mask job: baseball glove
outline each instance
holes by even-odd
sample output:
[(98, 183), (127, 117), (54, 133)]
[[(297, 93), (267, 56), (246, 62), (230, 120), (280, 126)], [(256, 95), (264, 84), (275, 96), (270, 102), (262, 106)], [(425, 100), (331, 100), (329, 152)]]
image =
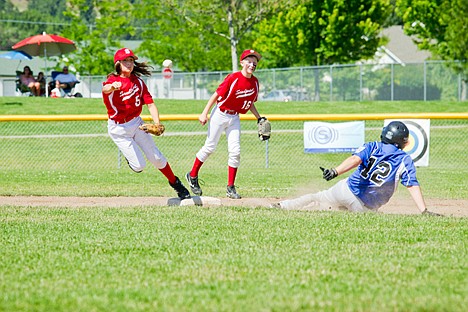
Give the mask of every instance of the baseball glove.
[(165, 129), (164, 125), (160, 124), (146, 124), (146, 123), (140, 126), (139, 125), (139, 129), (145, 131), (145, 132), (156, 136), (160, 136), (164, 133)]
[(271, 125), (269, 121), (268, 121), (266, 117), (262, 117), (258, 119), (258, 135), (260, 140), (264, 141), (269, 139), (271, 135)]

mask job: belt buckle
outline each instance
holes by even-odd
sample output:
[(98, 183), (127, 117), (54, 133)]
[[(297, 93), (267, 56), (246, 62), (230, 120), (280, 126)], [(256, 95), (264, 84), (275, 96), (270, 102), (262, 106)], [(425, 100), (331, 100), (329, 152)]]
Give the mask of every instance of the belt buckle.
[(230, 115), (235, 115), (238, 113), (234, 110), (224, 110), (223, 112)]

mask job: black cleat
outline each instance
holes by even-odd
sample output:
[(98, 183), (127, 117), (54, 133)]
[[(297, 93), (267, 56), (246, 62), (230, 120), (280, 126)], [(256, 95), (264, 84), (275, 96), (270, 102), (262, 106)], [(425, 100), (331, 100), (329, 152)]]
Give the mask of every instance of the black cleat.
[(176, 182), (173, 184), (169, 183), (172, 188), (176, 191), (178, 196), (181, 200), (190, 198), (191, 197), (189, 192), (184, 185), (183, 185), (178, 177), (176, 177)]
[(236, 191), (236, 189), (234, 185), (229, 186), (228, 184), (227, 188), (227, 192), (226, 194), (228, 198), (235, 199), (241, 199), (241, 197)]
[(190, 176), (190, 172), (186, 174), (186, 179), (190, 187), (192, 192), (194, 195), (201, 196), (202, 194), (202, 190), (198, 182), (198, 177), (193, 178)]

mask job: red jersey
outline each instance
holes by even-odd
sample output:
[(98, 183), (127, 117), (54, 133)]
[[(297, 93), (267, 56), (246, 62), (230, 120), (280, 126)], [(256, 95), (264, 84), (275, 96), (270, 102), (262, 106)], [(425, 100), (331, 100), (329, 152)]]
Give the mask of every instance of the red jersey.
[(141, 114), (142, 110), (142, 104), (149, 104), (154, 103), (153, 99), (142, 79), (132, 74), (130, 77), (122, 77), (113, 75), (109, 76), (107, 80), (103, 82), (103, 86), (117, 81), (121, 83), (121, 88), (110, 93), (106, 94), (102, 93), (104, 103), (106, 106), (109, 119), (111, 119), (118, 123), (122, 123), (127, 122)]
[(250, 79), (246, 77), (240, 71), (227, 75), (216, 91), (219, 96), (217, 100), (217, 106), (223, 110), (232, 110), (244, 114), (248, 111), (253, 103), (257, 101), (259, 89), (258, 81), (256, 77), (252, 75)]

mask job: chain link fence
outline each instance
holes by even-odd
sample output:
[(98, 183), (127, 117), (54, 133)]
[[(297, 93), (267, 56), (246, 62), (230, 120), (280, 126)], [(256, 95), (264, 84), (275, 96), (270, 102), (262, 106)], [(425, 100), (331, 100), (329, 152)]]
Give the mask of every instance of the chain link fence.
[[(122, 160), (116, 147), (107, 134), (107, 121), (86, 121), (13, 121), (0, 123), (0, 170), (4, 172), (10, 170), (36, 170), (61, 171), (92, 170), (96, 172), (125, 167), (126, 163)], [(243, 168), (267, 169), (302, 170), (302, 168), (335, 163), (343, 160), (344, 154), (314, 154), (304, 153), (304, 121), (272, 120), (272, 138), (264, 143), (258, 139), (255, 121), (242, 120), (241, 155), (241, 164)], [(465, 150), (468, 131), (468, 119), (432, 119), (431, 123), (430, 136), (429, 167), (438, 169), (455, 170), (462, 164), (468, 164), (468, 155)], [(168, 159), (173, 167), (190, 169), (196, 153), (203, 146), (206, 136), (206, 127), (201, 127), (196, 120), (163, 120), (166, 127), (166, 133), (161, 137), (154, 137), (156, 144)], [(214, 170), (225, 170), (227, 162), (227, 147), (226, 140), (222, 138), (216, 151), (207, 163)], [(380, 134), (383, 124), (383, 120), (366, 120), (365, 137), (366, 141), (379, 140)]]
[[(261, 93), (259, 99), (273, 101), (355, 101), (434, 100), (455, 101), (466, 100), (466, 85), (458, 74), (452, 69), (457, 62), (441, 61), (427, 61), (423, 63), (395, 64), (366, 64), (314, 66), (274, 69), (257, 69), (255, 75), (259, 78)], [(208, 99), (229, 72), (207, 72), (189, 73), (175, 72), (170, 79), (165, 78), (162, 72), (156, 72), (150, 77), (144, 78), (153, 97), (161, 99)], [(80, 82), (74, 90), (89, 98), (101, 98), (102, 82), (106, 80), (106, 76), (80, 76)], [(15, 82), (13, 78), (0, 77), (0, 95), (7, 96), (15, 95)]]

